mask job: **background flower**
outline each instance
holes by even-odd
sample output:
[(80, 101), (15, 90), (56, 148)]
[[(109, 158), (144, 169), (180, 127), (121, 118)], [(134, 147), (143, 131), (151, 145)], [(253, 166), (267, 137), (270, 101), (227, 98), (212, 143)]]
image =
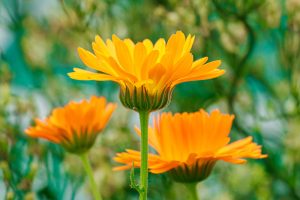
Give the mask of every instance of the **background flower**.
[(76, 102), (71, 102), (62, 108), (58, 108), (54, 109), (49, 117), (44, 121), (37, 119), (35, 121), (36, 125), (25, 130), (25, 131), (29, 136), (37, 138), (42, 138), (61, 145), (68, 151), (72, 153), (83, 153), (90, 149), (94, 143), (98, 134), (100, 133), (106, 125), (116, 107), (116, 104), (106, 103), (106, 99), (103, 97), (99, 97), (92, 96), (90, 100), (84, 100), (78, 103)]
[[(252, 137), (248, 137), (229, 144), (230, 140), (229, 135), (234, 115), (222, 114), (219, 110), (215, 110), (208, 114), (203, 109), (198, 112), (192, 113), (173, 114), (169, 113), (164, 113), (155, 118), (153, 128), (149, 128), (149, 142), (158, 154), (149, 154), (149, 166), (150, 172), (157, 174), (169, 172), (176, 181), (183, 182), (196, 182), (201, 181), (208, 177), (217, 160), (221, 160), (235, 164), (241, 164), (246, 162), (245, 158), (259, 159), (267, 157), (261, 153), (261, 147), (252, 141)], [(114, 170), (122, 170), (140, 166), (140, 152), (132, 150), (127, 150), (127, 152), (116, 154), (115, 161), (125, 164), (125, 166), (117, 167)], [(136, 131), (140, 134), (140, 129)]]

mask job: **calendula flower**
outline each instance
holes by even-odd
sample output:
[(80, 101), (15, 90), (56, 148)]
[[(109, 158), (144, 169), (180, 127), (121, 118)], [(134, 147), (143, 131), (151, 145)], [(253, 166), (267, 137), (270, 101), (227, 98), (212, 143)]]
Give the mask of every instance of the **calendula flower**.
[(184, 82), (202, 80), (214, 78), (223, 74), (224, 70), (217, 69), (222, 62), (218, 60), (207, 63), (208, 58), (206, 57), (194, 61), (193, 56), (190, 51), (194, 41), (194, 36), (189, 35), (186, 37), (182, 32), (178, 31), (170, 37), (167, 43), (161, 37), (154, 45), (149, 39), (136, 43), (129, 39), (120, 40), (116, 35), (112, 35), (112, 40), (108, 39), (104, 42), (100, 36), (96, 36), (95, 40), (92, 44), (94, 54), (82, 48), (78, 48), (79, 55), (84, 64), (97, 71), (97, 73), (76, 68), (74, 68), (74, 72), (68, 74), (71, 78), (79, 80), (114, 81), (120, 85), (120, 99), (125, 107), (139, 111), (152, 111), (163, 108), (170, 102), (172, 90), (176, 85)]
[(32, 137), (37, 138), (42, 138), (61, 145), (69, 152), (78, 154), (83, 153), (90, 149), (94, 143), (98, 134), (103, 130), (110, 118), (112, 114), (116, 107), (116, 104), (112, 103), (106, 103), (106, 99), (103, 97), (98, 97), (92, 96), (90, 100), (84, 100), (80, 102), (69, 102), (66, 106), (59, 108), (54, 109), (49, 117), (44, 120), (36, 119), (35, 121), (36, 125), (25, 130), (26, 134)]
[[(219, 111), (215, 110), (210, 114), (201, 109), (199, 112), (178, 114), (164, 113), (154, 119), (154, 124), (153, 128), (149, 128), (149, 144), (156, 150), (157, 154), (149, 153), (148, 157), (150, 173), (158, 174), (168, 172), (177, 182), (195, 182), (203, 180), (208, 177), (217, 161), (221, 160), (235, 164), (242, 164), (246, 162), (245, 158), (261, 159), (268, 156), (261, 154), (261, 147), (252, 141), (252, 136), (230, 143), (229, 135), (234, 117), (233, 115), (223, 114)], [(115, 170), (125, 170), (134, 167), (140, 167), (140, 152), (132, 150), (127, 150), (126, 152), (120, 153), (114, 158), (117, 162), (125, 164), (124, 166), (116, 167)], [(139, 134), (140, 130), (136, 129)]]

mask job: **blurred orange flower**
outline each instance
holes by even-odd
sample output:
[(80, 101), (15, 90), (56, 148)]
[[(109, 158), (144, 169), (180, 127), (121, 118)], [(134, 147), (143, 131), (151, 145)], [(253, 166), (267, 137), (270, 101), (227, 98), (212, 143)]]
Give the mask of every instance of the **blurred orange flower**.
[(120, 40), (116, 35), (112, 35), (112, 40), (108, 39), (104, 42), (100, 36), (96, 36), (95, 40), (92, 44), (94, 54), (82, 48), (78, 48), (79, 55), (84, 64), (100, 73), (83, 70), (78, 68), (74, 68), (74, 72), (67, 74), (74, 79), (81, 80), (114, 81), (120, 85), (120, 99), (124, 106), (139, 111), (152, 111), (162, 108), (168, 104), (171, 98), (171, 94), (175, 85), (185, 82), (209, 79), (217, 77), (223, 74), (224, 70), (217, 69), (221, 63), (219, 60), (207, 63), (208, 58), (205, 57), (195, 61), (190, 51), (194, 41), (194, 36), (189, 35), (186, 37), (180, 30), (170, 37), (167, 43), (161, 37), (154, 45), (149, 39), (136, 43), (129, 39)]
[(58, 108), (54, 109), (49, 117), (43, 121), (39, 119), (35, 120), (36, 125), (25, 130), (26, 134), (32, 137), (38, 138), (42, 138), (61, 145), (68, 151), (72, 153), (83, 153), (87, 151), (94, 143), (97, 136), (103, 129), (106, 125), (117, 105), (113, 103), (106, 103), (106, 99), (103, 97), (98, 97), (92, 96), (90, 100), (84, 100), (80, 102), (71, 102), (62, 108)]
[[(229, 144), (230, 140), (229, 135), (234, 117), (233, 115), (223, 114), (216, 110), (209, 114), (203, 110), (193, 113), (185, 113), (172, 115), (171, 113), (164, 113), (154, 119), (154, 128), (149, 127), (149, 144), (156, 150), (157, 154), (149, 153), (149, 166), (150, 172), (157, 174), (168, 172), (176, 181), (183, 182), (195, 182), (203, 180), (208, 177), (215, 163), (219, 160), (235, 164), (242, 164), (246, 162), (245, 158), (261, 159), (268, 156), (261, 153), (261, 147), (252, 141), (252, 137), (248, 137)], [(127, 150), (127, 152), (119, 153), (114, 159), (118, 162), (125, 164), (125, 166), (116, 167), (115, 170), (125, 170), (134, 167), (140, 167), (140, 152), (132, 150)], [(139, 135), (140, 130), (136, 129)]]

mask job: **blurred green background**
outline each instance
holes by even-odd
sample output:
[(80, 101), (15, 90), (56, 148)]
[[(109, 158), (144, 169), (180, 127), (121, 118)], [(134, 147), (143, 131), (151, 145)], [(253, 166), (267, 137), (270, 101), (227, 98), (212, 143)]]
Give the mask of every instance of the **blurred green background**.
[[(172, 103), (164, 111), (180, 112), (185, 111), (195, 111), (202, 107), (208, 110), (215, 108), (237, 115), (231, 134), (233, 140), (250, 135), (254, 137), (256, 142), (263, 145), (263, 152), (270, 156), (264, 160), (250, 161), (245, 165), (231, 165), (223, 162), (219, 162), (208, 179), (198, 185), (200, 198), (204, 200), (256, 199), (261, 200), (277, 199), (286, 200), (300, 199), (300, 0), (294, 0), (154, 0), (150, 1), (136, 0), (87, 0), (83, 1), (69, 0), (1, 0), (0, 7), (0, 199), (78, 199), (91, 199), (88, 185), (84, 180), (84, 173), (80, 161), (76, 156), (68, 154), (60, 147), (43, 140), (28, 139), (23, 130), (30, 125), (35, 117), (45, 118), (54, 107), (65, 105), (68, 101), (86, 98), (94, 94), (105, 96), (111, 101), (118, 102), (119, 106), (104, 133), (99, 137), (90, 155), (98, 184), (104, 199), (122, 200), (127, 199), (137, 199), (137, 193), (129, 187), (129, 172), (112, 172), (112, 167), (118, 165), (112, 159), (115, 153), (122, 151), (126, 148), (138, 148), (139, 140), (134, 133), (133, 126), (138, 123), (137, 114), (122, 107), (118, 99), (118, 86), (110, 82), (87, 82), (71, 80), (66, 74), (74, 67), (83, 67), (76, 50), (78, 46), (90, 49), (96, 33), (107, 39), (114, 33), (123, 38), (128, 37), (136, 41), (149, 38), (153, 41), (161, 37), (167, 38), (178, 30), (196, 35), (196, 39), (192, 51), (196, 58), (207, 56), (212, 60), (221, 59), (226, 74), (218, 79), (181, 84), (175, 88)], [(184, 185), (172, 182), (166, 175), (150, 175), (149, 199), (181, 200), (189, 199), (188, 192)]]

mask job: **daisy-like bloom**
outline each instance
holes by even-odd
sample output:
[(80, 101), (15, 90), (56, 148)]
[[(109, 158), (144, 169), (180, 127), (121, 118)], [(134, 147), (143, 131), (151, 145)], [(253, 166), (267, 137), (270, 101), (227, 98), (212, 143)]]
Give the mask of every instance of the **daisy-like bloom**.
[[(149, 144), (156, 150), (157, 154), (149, 153), (148, 157), (150, 173), (158, 174), (168, 172), (177, 182), (196, 182), (201, 181), (208, 177), (217, 161), (222, 160), (234, 164), (242, 164), (246, 162), (245, 158), (260, 159), (268, 156), (261, 153), (261, 147), (252, 141), (252, 136), (230, 143), (229, 135), (234, 117), (233, 115), (223, 114), (220, 111), (216, 110), (209, 114), (203, 110), (193, 113), (185, 113), (172, 115), (171, 113), (164, 113), (154, 119), (154, 124), (153, 128), (149, 127)], [(124, 166), (116, 167), (115, 170), (125, 170), (134, 167), (140, 167), (140, 152), (133, 150), (127, 150), (126, 152), (118, 153), (114, 160), (125, 165)], [(139, 135), (140, 131), (136, 129)]]
[(125, 107), (139, 111), (152, 111), (160, 109), (167, 105), (170, 101), (173, 89), (176, 85), (184, 82), (202, 80), (214, 78), (223, 74), (224, 70), (217, 69), (221, 63), (219, 60), (207, 63), (208, 58), (206, 57), (194, 61), (193, 56), (190, 51), (194, 41), (194, 36), (189, 35), (186, 37), (182, 32), (178, 31), (170, 37), (167, 42), (161, 38), (154, 44), (148, 39), (135, 43), (128, 39), (121, 40), (115, 35), (112, 36), (112, 40), (108, 39), (104, 42), (100, 36), (96, 36), (95, 40), (92, 44), (94, 54), (82, 48), (78, 48), (79, 55), (84, 64), (90, 68), (96, 70), (97, 72), (86, 71), (78, 68), (74, 68), (74, 72), (67, 74), (72, 78), (78, 80), (114, 81), (120, 85), (120, 100)]
[(49, 117), (43, 121), (39, 119), (35, 120), (36, 125), (25, 130), (26, 134), (32, 137), (37, 138), (42, 138), (61, 145), (69, 152), (79, 154), (84, 153), (92, 147), (95, 141), (98, 134), (104, 129), (112, 114), (116, 107), (116, 104), (112, 103), (106, 103), (106, 99), (103, 97), (99, 97), (93, 96), (88, 100), (83, 100), (80, 102), (69, 102), (66, 106), (59, 108), (54, 109)]

